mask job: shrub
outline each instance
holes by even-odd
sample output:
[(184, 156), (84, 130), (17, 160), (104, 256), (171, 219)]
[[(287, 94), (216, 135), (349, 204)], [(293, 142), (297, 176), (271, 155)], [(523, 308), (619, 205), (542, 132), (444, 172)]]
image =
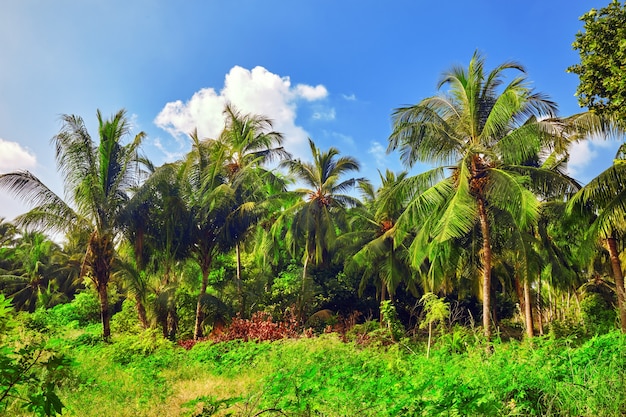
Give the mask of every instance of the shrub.
[(615, 309), (607, 303), (607, 302), (600, 294), (593, 292), (587, 293), (580, 303), (581, 317), (586, 331), (588, 335), (603, 334), (608, 332), (615, 327), (616, 315)]
[(136, 334), (141, 331), (141, 327), (139, 323), (137, 310), (136, 309), (136, 303), (130, 299), (125, 299), (122, 304), (122, 309), (111, 318), (111, 328), (114, 333), (129, 333)]

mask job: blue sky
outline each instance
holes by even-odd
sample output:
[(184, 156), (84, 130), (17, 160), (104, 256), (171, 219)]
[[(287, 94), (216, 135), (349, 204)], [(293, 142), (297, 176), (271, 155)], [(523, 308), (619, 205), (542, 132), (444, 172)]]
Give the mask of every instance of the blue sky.
[[(434, 95), (440, 74), (455, 64), (466, 66), (476, 49), (486, 56), (488, 69), (510, 59), (523, 63), (535, 89), (548, 95), (559, 104), (561, 116), (581, 111), (574, 95), (579, 78), (564, 71), (580, 59), (571, 46), (577, 31), (583, 29), (579, 17), (590, 9), (604, 7), (610, 0), (569, 1), (565, 0), (523, 1), (476, 0), (472, 1), (366, 0), (186, 0), (181, 2), (157, 0), (4, 0), (0, 17), (0, 173), (23, 169), (32, 171), (57, 193), (63, 194), (62, 182), (56, 170), (50, 139), (60, 130), (60, 114), (81, 115), (95, 139), (97, 108), (107, 117), (125, 107), (137, 131), (148, 133), (143, 150), (157, 165), (178, 158), (190, 149), (187, 133), (197, 126), (201, 136), (214, 137), (222, 127), (221, 110), (226, 99), (245, 112), (267, 115), (286, 136), (286, 148), (299, 158), (308, 156), (307, 136), (324, 149), (333, 146), (362, 162), (361, 175), (376, 181), (379, 169), (401, 170), (397, 154), (385, 155), (392, 109)], [(572, 151), (570, 173), (584, 183), (609, 165), (618, 145), (614, 142), (583, 142)], [(0, 216), (10, 219), (29, 208), (0, 189)]]

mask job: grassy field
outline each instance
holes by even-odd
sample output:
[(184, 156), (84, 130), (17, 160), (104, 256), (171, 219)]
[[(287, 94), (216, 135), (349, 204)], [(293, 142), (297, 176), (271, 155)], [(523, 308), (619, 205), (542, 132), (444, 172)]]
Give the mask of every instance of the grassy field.
[[(189, 351), (162, 339), (156, 332), (118, 336), (109, 343), (99, 342), (94, 328), (93, 332), (73, 330), (51, 338), (47, 344), (72, 359), (71, 371), (59, 388), (59, 396), (65, 406), (63, 416), (143, 416), (147, 417), (184, 416), (453, 416), (624, 416), (626, 412), (626, 338), (618, 333), (610, 333), (587, 340), (538, 338), (530, 342), (494, 342), (488, 350), (478, 336), (466, 329), (458, 328), (438, 339), (428, 359), (424, 344), (403, 340), (393, 344), (378, 331), (370, 336), (325, 334), (318, 337), (265, 342), (198, 343)], [(21, 415), (16, 407), (7, 415)]]

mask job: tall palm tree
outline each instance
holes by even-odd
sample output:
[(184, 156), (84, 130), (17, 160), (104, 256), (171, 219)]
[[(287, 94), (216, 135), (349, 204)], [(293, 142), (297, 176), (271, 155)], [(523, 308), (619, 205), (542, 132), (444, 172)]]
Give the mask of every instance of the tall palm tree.
[(601, 173), (576, 193), (568, 203), (569, 213), (590, 211), (596, 215), (587, 233), (591, 240), (602, 240), (608, 249), (615, 284), (622, 332), (626, 333), (626, 290), (624, 284), (624, 277), (619, 253), (623, 251), (626, 225), (626, 144), (622, 144), (615, 157), (613, 165)]
[[(159, 288), (169, 288), (174, 286), (174, 276), (176, 264), (187, 258), (190, 252), (193, 235), (191, 216), (185, 193), (186, 181), (184, 165), (178, 162), (165, 164), (155, 169), (151, 169), (152, 173), (135, 191), (125, 213), (125, 235), (132, 248), (132, 260), (124, 264), (124, 277), (129, 289), (135, 300), (142, 325), (147, 323), (144, 310), (148, 287), (146, 280), (149, 275), (158, 273), (161, 278)], [(160, 310), (162, 313), (160, 322), (165, 336), (173, 338), (176, 326), (175, 313), (170, 307), (175, 307), (175, 303), (166, 300), (162, 304), (168, 307)], [(171, 290), (163, 293), (172, 294)]]
[(52, 138), (58, 168), (64, 180), (65, 193), (70, 201), (66, 202), (47, 187), (37, 177), (26, 171), (5, 174), (0, 176), (0, 187), (7, 189), (26, 201), (35, 205), (30, 211), (16, 218), (16, 224), (26, 227), (32, 226), (55, 230), (68, 231), (74, 228), (89, 230), (89, 238), (82, 264), (82, 276), (89, 276), (95, 284), (99, 297), (104, 339), (110, 338), (110, 316), (107, 290), (115, 254), (115, 240), (120, 230), (120, 214), (129, 198), (128, 191), (136, 183), (138, 172), (137, 168), (139, 159), (138, 150), (144, 136), (144, 132), (137, 134), (127, 145), (122, 142), (132, 129), (124, 109), (120, 110), (109, 119), (104, 119), (99, 109), (97, 113), (99, 142), (95, 142), (89, 134), (82, 118), (74, 115), (62, 115), (63, 126), (60, 132)]
[(212, 139), (201, 140), (195, 132), (190, 135), (192, 142), (192, 149), (182, 163), (182, 173), (185, 177), (183, 192), (189, 209), (192, 227), (192, 237), (191, 254), (198, 264), (201, 272), (201, 285), (198, 297), (194, 330), (194, 338), (197, 339), (203, 336), (202, 327), (206, 311), (208, 281), (214, 258), (221, 251), (229, 249), (224, 230), (227, 220), (235, 205), (235, 200), (232, 189), (228, 186), (223, 167), (224, 155), (227, 149), (219, 141)]
[(336, 239), (336, 221), (345, 214), (345, 208), (359, 206), (359, 200), (355, 197), (344, 194), (359, 183), (366, 181), (361, 178), (342, 179), (343, 176), (353, 171), (358, 171), (360, 166), (357, 160), (348, 156), (340, 157), (338, 149), (332, 147), (325, 151), (321, 151), (310, 138), (309, 143), (313, 161), (309, 162), (298, 160), (288, 160), (281, 163), (303, 186), (293, 192), (301, 197), (294, 205), (284, 211), (273, 227), (275, 232), (281, 230), (284, 225), (288, 223), (286, 238), (290, 251), (293, 255), (297, 255), (299, 245), (303, 245), (303, 289), (304, 289), (309, 264), (316, 265), (327, 265), (330, 261), (332, 249)]
[[(440, 165), (433, 169), (408, 179), (398, 190), (412, 200), (398, 222), (402, 230), (419, 229), (411, 247), (411, 255), (414, 265), (419, 266), (427, 258), (436, 266), (449, 252), (451, 240), (465, 236), (477, 226), (477, 236), (481, 242), (479, 254), (482, 287), (484, 335), (489, 339), (491, 335), (492, 229), (495, 212), (507, 213), (521, 230), (536, 221), (540, 202), (528, 188), (529, 181), (542, 179), (545, 185), (550, 173), (539, 168), (525, 166), (525, 160), (539, 153), (541, 147), (554, 146), (553, 140), (556, 130), (550, 121), (556, 114), (556, 105), (530, 88), (524, 75), (524, 68), (516, 62), (505, 62), (488, 73), (485, 69), (485, 59), (475, 52), (467, 68), (454, 67), (443, 75), (438, 88), (448, 87), (449, 91), (425, 99), (415, 105), (396, 109), (393, 115), (393, 130), (389, 140), (388, 151), (399, 150), (402, 161), (409, 168), (419, 161)], [(503, 75), (506, 70), (516, 70), (522, 74), (505, 85)]]
[[(226, 148), (219, 154), (224, 158), (222, 162), (224, 166), (226, 183), (232, 190), (234, 198), (234, 208), (227, 220), (227, 224), (225, 228), (226, 238), (234, 244), (236, 255), (236, 281), (240, 313), (244, 314), (245, 306), (242, 284), (241, 245), (254, 225), (261, 219), (265, 211), (265, 204), (269, 189), (285, 191), (286, 187), (283, 180), (266, 167), (268, 163), (288, 159), (292, 156), (282, 148), (283, 137), (280, 133), (273, 131), (271, 120), (262, 116), (249, 114), (243, 114), (228, 103), (223, 111), (226, 117), (226, 125), (219, 137), (219, 143)], [(269, 187), (263, 187), (267, 183)]]

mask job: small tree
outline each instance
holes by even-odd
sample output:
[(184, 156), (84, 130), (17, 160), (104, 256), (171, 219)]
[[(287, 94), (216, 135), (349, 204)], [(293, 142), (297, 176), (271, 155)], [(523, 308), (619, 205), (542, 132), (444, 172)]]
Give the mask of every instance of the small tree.
[(428, 337), (427, 358), (429, 357), (432, 338), (432, 325), (437, 322), (443, 323), (444, 320), (449, 317), (450, 312), (449, 307), (449, 303), (444, 302), (444, 300), (429, 292), (424, 294), (420, 299), (420, 303), (424, 308), (426, 315), (419, 327), (422, 328), (428, 327), (429, 336)]

